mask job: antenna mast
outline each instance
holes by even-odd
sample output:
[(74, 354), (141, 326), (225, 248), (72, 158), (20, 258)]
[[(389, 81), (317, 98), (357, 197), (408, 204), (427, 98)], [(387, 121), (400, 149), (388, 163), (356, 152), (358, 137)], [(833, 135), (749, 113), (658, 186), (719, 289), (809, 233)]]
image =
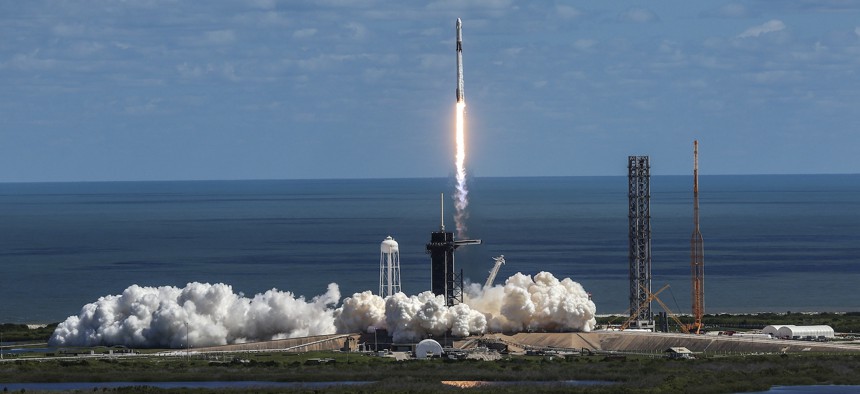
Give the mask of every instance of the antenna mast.
[(441, 216), (440, 214), (441, 220), (441, 231), (445, 232), (444, 231), (444, 193), (441, 193), (440, 195), (441, 211)]

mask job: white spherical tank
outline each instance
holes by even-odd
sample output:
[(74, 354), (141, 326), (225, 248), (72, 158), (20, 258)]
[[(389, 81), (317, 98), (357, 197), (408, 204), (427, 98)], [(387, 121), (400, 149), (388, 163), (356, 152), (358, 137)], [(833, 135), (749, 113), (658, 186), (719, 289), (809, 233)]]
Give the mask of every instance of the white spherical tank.
[(381, 253), (390, 253), (399, 252), (399, 246), (397, 242), (389, 235), (381, 244)]

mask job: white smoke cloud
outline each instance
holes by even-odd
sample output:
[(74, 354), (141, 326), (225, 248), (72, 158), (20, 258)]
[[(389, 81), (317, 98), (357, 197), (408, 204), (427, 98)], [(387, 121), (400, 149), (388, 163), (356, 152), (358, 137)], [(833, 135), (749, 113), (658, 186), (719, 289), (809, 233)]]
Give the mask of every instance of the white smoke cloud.
[(194, 347), (335, 333), (333, 309), (341, 297), (337, 284), (330, 284), (326, 293), (309, 301), (291, 294), (273, 289), (250, 299), (234, 293), (231, 286), (224, 284), (203, 284), (194, 282), (180, 288), (170, 286), (152, 287), (130, 286), (120, 295), (109, 295), (84, 306), (78, 316), (69, 317), (57, 327), (49, 342), (50, 346), (72, 346), (121, 345), (136, 347), (161, 347), (180, 348), (186, 346), (186, 329), (188, 342)]
[(51, 346), (123, 345), (137, 347), (185, 347), (186, 333), (191, 346), (198, 347), (305, 336), (386, 329), (396, 341), (417, 341), (430, 335), (440, 336), (448, 332), (459, 337), (489, 332), (512, 332), (530, 330), (592, 331), (596, 324), (595, 317), (596, 308), (581, 285), (568, 278), (559, 281), (551, 273), (541, 272), (533, 277), (517, 273), (501, 285), (486, 289), (474, 283), (467, 288), (464, 303), (451, 307), (445, 306), (445, 297), (426, 292), (411, 296), (399, 293), (384, 299), (367, 291), (345, 298), (340, 307), (335, 308), (340, 298), (338, 286), (333, 283), (329, 285), (327, 292), (308, 301), (291, 293), (273, 289), (250, 298), (234, 293), (230, 285), (190, 283), (183, 288), (130, 286), (120, 295), (109, 295), (84, 306), (79, 315), (70, 317), (58, 326), (50, 341)]
[(489, 331), (512, 332), (534, 330), (565, 331), (592, 331), (596, 325), (596, 306), (582, 286), (569, 278), (559, 280), (547, 272), (541, 272), (533, 277), (518, 273), (507, 279), (504, 285), (498, 285), (488, 289), (482, 289), (476, 283), (467, 288), (465, 302), (473, 308), (486, 314)]

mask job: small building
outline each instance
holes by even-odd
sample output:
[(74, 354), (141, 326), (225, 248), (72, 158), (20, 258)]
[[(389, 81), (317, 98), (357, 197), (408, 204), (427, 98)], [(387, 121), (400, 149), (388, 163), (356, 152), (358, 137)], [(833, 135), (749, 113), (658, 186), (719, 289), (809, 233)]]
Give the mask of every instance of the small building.
[(695, 359), (693, 352), (685, 347), (671, 347), (664, 352), (668, 358), (673, 359)]

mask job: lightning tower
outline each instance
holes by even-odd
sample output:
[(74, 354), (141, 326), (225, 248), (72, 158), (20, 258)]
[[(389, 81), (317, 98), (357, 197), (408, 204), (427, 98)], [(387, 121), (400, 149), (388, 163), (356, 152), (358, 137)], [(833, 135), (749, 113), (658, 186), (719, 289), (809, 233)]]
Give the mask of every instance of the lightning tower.
[(704, 262), (703, 239), (700, 231), (699, 222), (698, 174), (698, 142), (694, 140), (694, 167), (693, 200), (694, 198), (693, 211), (694, 229), (691, 238), (691, 279), (692, 311), (694, 322), (690, 331), (700, 333), (702, 326), (702, 320), (704, 313)]
[(629, 327), (640, 329), (653, 329), (655, 325), (651, 308), (649, 294), (651, 290), (651, 237), (650, 214), (650, 165), (648, 156), (628, 156), (628, 186), (629, 208), (628, 212), (629, 224), (629, 248), (630, 312), (636, 312), (635, 316), (630, 317)]

